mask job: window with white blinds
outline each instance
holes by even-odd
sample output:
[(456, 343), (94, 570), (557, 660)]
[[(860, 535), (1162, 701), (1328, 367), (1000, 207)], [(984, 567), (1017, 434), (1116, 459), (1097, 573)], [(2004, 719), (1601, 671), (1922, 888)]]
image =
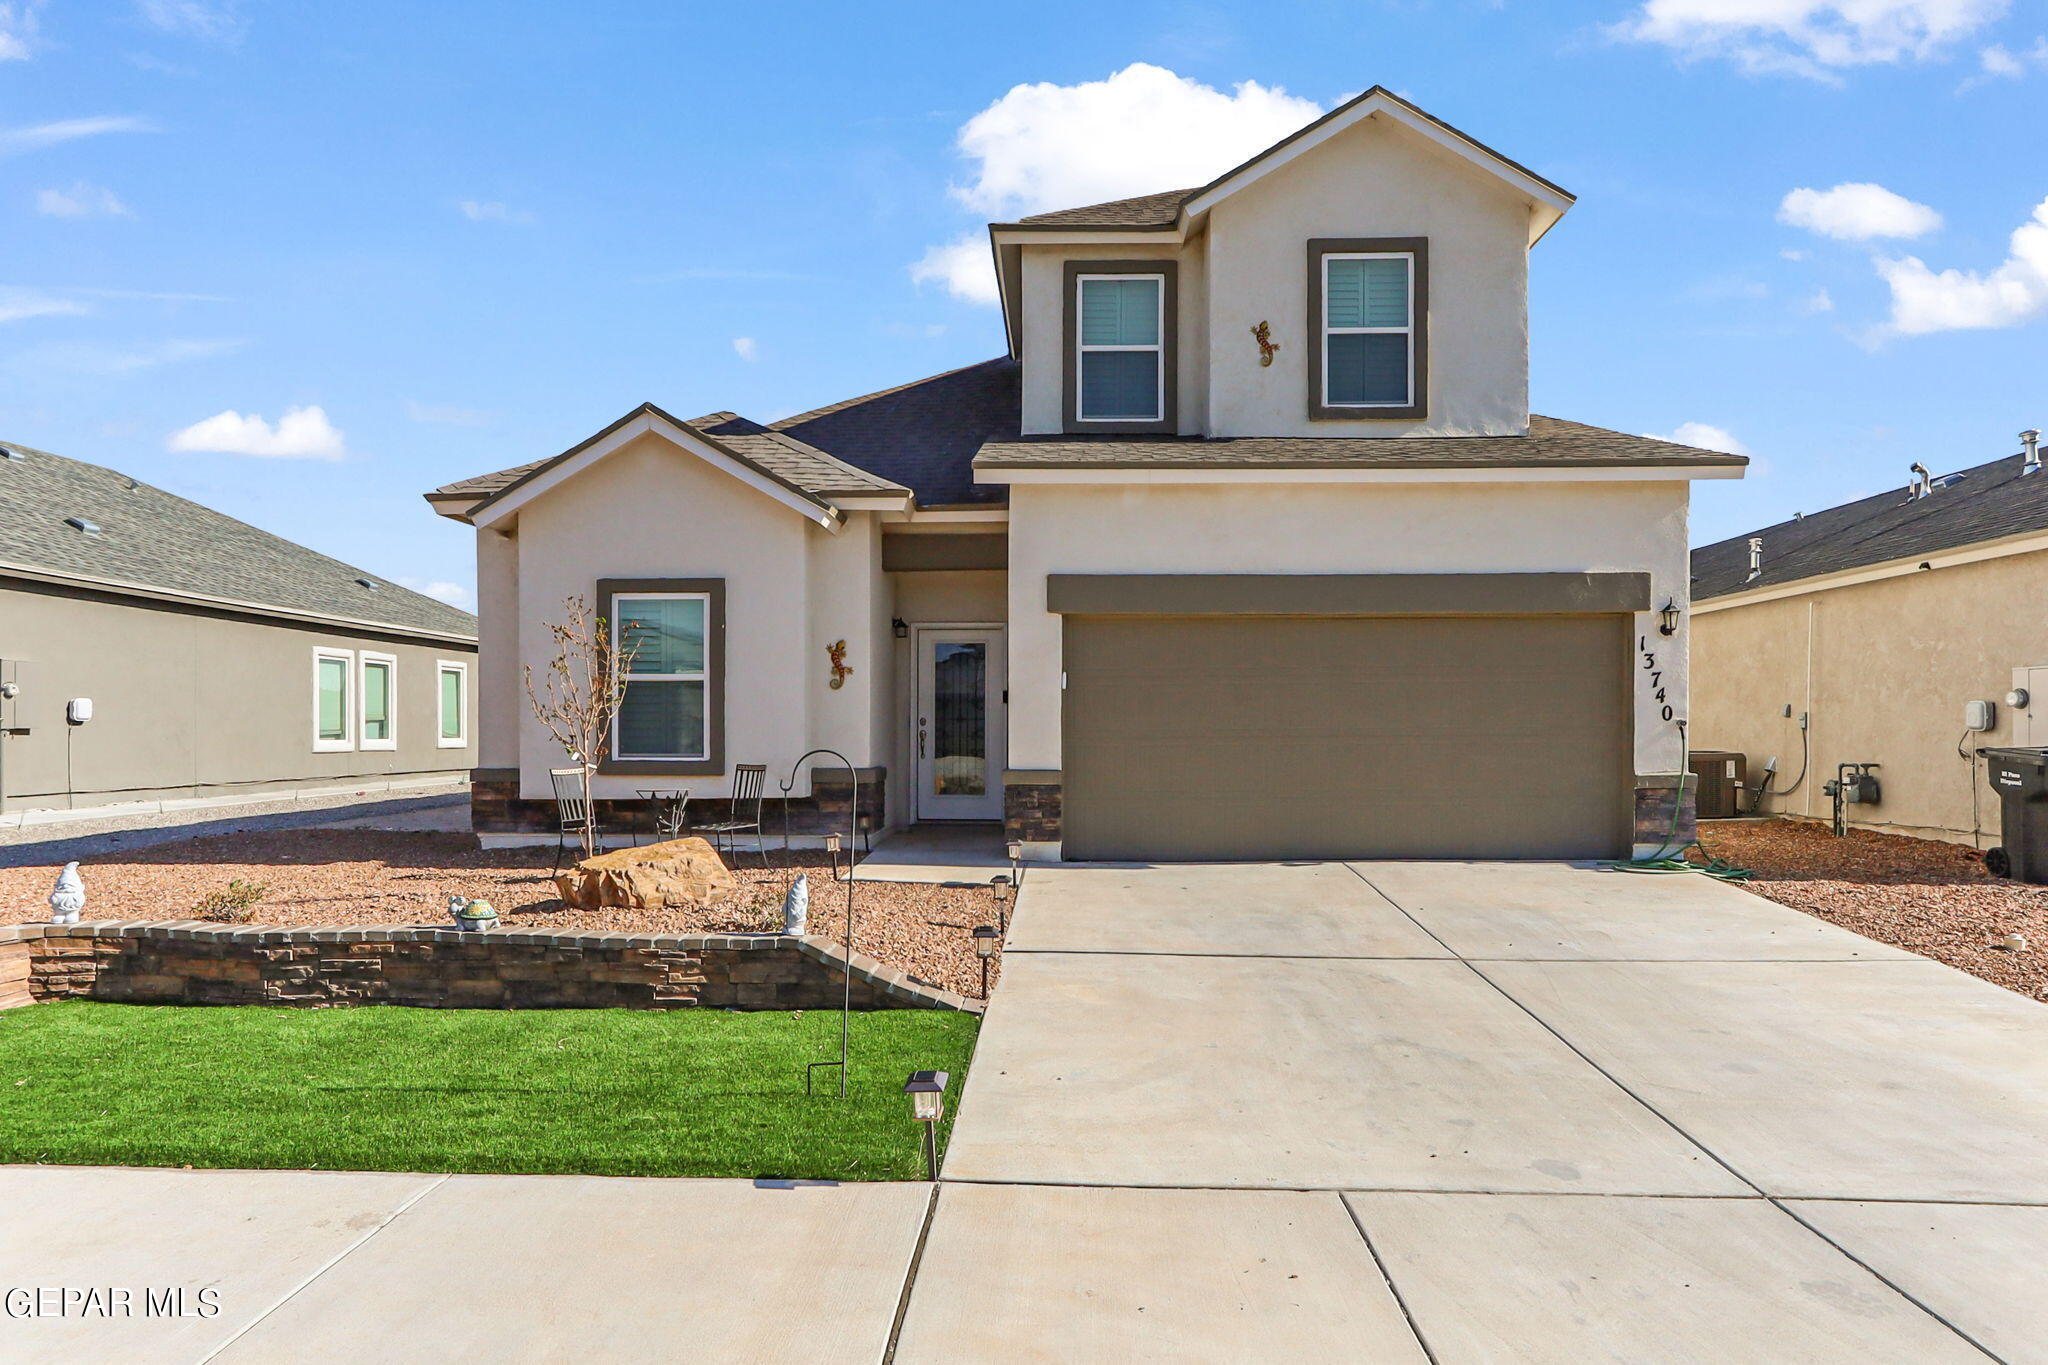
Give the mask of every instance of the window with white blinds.
[(1078, 275), (1076, 304), (1078, 368), (1075, 416), (1080, 421), (1158, 421), (1164, 418), (1164, 275)]
[(1323, 280), (1323, 390), (1320, 401), (1327, 407), (1409, 407), (1415, 404), (1414, 256), (1406, 253), (1330, 254), (1322, 256)]

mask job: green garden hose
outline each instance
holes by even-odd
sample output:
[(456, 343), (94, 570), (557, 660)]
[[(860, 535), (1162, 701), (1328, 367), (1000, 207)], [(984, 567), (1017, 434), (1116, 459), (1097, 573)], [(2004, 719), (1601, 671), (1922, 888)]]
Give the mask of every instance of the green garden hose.
[[(1690, 771), (1689, 739), (1684, 720), (1677, 723), (1681, 740), (1681, 760), (1670, 829), (1655, 853), (1644, 857), (1604, 862), (1602, 866), (1614, 871), (1649, 874), (1697, 874), (1732, 883), (1746, 882), (1754, 878), (1752, 871), (1710, 854), (1698, 838), (1696, 820), (1694, 839), (1682, 845), (1678, 843), (1683, 811), (1683, 800)], [(1693, 862), (1685, 854), (1698, 849), (1702, 861)]]

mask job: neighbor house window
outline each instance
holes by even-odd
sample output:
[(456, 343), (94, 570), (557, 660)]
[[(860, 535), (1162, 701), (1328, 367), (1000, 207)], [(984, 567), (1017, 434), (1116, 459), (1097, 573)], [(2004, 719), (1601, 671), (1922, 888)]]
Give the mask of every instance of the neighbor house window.
[(1311, 415), (1319, 417), (1420, 417), (1426, 407), (1426, 243), (1421, 239), (1317, 240), (1310, 247)]
[(390, 655), (365, 651), (361, 654), (360, 721), (361, 748), (368, 750), (391, 750), (396, 748), (395, 727), (395, 685), (396, 659)]
[(466, 747), (468, 739), (468, 666), (465, 662), (437, 660), (437, 709), (438, 721), (437, 746), (444, 748)]
[(350, 651), (316, 648), (314, 652), (314, 730), (313, 747), (315, 751), (345, 751), (353, 749), (353, 677), (355, 658)]
[(1067, 428), (1076, 431), (1129, 432), (1169, 432), (1173, 427), (1175, 344), (1175, 261), (1145, 260), (1129, 262), (1066, 262), (1067, 391), (1064, 405)]
[(719, 771), (722, 721), (723, 583), (717, 580), (608, 580), (598, 586), (609, 628), (624, 656), (624, 692), (602, 768), (611, 772), (709, 773)]

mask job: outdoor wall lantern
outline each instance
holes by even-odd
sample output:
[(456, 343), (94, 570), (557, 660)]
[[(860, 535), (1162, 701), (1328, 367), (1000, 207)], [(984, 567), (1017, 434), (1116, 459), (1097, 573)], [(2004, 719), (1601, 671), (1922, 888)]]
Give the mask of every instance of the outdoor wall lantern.
[(989, 996), (989, 977), (992, 959), (996, 951), (1000, 936), (998, 928), (992, 925), (978, 925), (972, 931), (975, 951), (981, 965), (981, 997), (986, 1001)]
[(902, 639), (907, 638), (908, 630), (907, 624), (902, 617), (893, 617), (891, 623), (893, 638)]
[(924, 1126), (924, 1145), (928, 1180), (935, 1180), (937, 1173), (937, 1126), (945, 1111), (944, 1094), (950, 1076), (944, 1071), (923, 1070), (910, 1073), (902, 1092), (911, 1098), (913, 1119)]
[(1679, 624), (1681, 611), (1674, 598), (1669, 598), (1664, 606), (1659, 610), (1660, 622), (1659, 630), (1662, 635), (1669, 636), (1676, 634)]

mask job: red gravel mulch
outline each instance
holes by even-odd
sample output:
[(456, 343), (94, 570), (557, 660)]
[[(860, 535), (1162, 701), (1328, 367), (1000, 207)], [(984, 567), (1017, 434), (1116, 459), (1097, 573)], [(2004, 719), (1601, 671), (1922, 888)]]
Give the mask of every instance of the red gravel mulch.
[[(267, 890), (250, 909), (247, 922), (265, 925), (449, 924), (446, 906), (451, 893), (490, 900), (508, 930), (560, 929), (645, 933), (778, 931), (792, 863), (811, 881), (809, 932), (843, 942), (847, 884), (832, 880), (824, 852), (770, 853), (774, 866), (764, 872), (750, 850), (737, 858), (741, 892), (726, 905), (705, 909), (571, 911), (562, 905), (550, 877), (553, 849), (478, 850), (471, 835), (350, 830), (285, 830), (231, 834), (114, 853), (81, 861), (89, 919), (200, 919), (199, 902), (238, 879), (262, 884)], [(973, 926), (999, 922), (992, 892), (911, 884), (854, 882), (854, 948), (928, 983), (978, 998), (982, 971), (970, 937)], [(59, 870), (54, 866), (0, 868), (0, 923), (48, 919), (46, 901)], [(1000, 973), (1000, 948), (990, 978)]]
[[(2048, 888), (1996, 878), (1984, 869), (1981, 853), (1957, 844), (1855, 829), (1837, 839), (1823, 823), (1780, 818), (1761, 822), (1710, 822), (1702, 826), (1702, 840), (1712, 853), (1757, 873), (1747, 889), (1873, 939), (1918, 953), (2035, 999), (2048, 999)], [(1997, 945), (2012, 932), (2024, 936), (2029, 946), (2016, 952)]]

